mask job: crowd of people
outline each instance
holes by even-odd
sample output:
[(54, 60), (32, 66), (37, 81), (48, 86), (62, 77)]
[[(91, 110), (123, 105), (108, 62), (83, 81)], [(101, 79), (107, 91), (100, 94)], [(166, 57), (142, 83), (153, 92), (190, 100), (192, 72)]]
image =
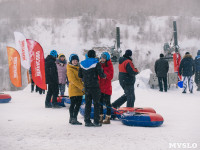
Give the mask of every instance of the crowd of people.
[[(57, 102), (57, 95), (64, 96), (66, 85), (68, 86), (68, 93), (70, 98), (71, 104), (69, 110), (70, 118), (69, 123), (73, 125), (82, 125), (82, 123), (77, 120), (78, 113), (81, 105), (83, 95), (85, 95), (85, 117), (84, 115), (85, 126), (89, 127), (93, 126), (98, 127), (102, 126), (102, 124), (110, 124), (111, 114), (111, 109), (119, 108), (123, 104), (127, 101), (127, 107), (134, 107), (135, 98), (134, 89), (135, 77), (139, 72), (134, 66), (132, 59), (132, 50), (126, 50), (125, 54), (120, 59), (119, 80), (125, 94), (117, 100), (111, 105), (112, 85), (112, 81), (114, 74), (114, 70), (110, 55), (108, 52), (103, 52), (99, 59), (96, 55), (96, 51), (90, 49), (86, 55), (85, 60), (79, 62), (79, 58), (77, 54), (71, 54), (69, 58), (69, 62), (68, 63), (64, 54), (58, 54), (56, 50), (52, 50), (45, 60), (45, 66), (46, 84), (48, 84), (47, 93), (45, 103), (45, 108), (62, 108)], [(92, 122), (90, 116), (92, 103), (94, 106), (94, 122)], [(103, 106), (106, 106), (107, 110), (105, 120), (103, 113)]]
[[(134, 107), (135, 100), (134, 85), (136, 80), (136, 76), (139, 72), (137, 68), (134, 65), (132, 59), (132, 51), (128, 49), (124, 54), (119, 60), (119, 81), (120, 85), (124, 91), (124, 94), (111, 104), (112, 86), (112, 81), (114, 73), (114, 70), (110, 55), (108, 52), (103, 52), (99, 59), (96, 55), (96, 52), (93, 50), (89, 50), (84, 60), (80, 62), (79, 58), (77, 54), (71, 54), (69, 58), (69, 62), (68, 63), (64, 54), (58, 54), (56, 50), (52, 50), (45, 60), (45, 66), (46, 84), (48, 84), (48, 89), (45, 102), (45, 108), (62, 108), (57, 102), (57, 95), (64, 96), (66, 84), (68, 88), (68, 92), (71, 102), (69, 112), (70, 116), (69, 123), (73, 125), (82, 125), (82, 123), (77, 120), (78, 113), (81, 105), (83, 95), (85, 95), (85, 114), (84, 118), (85, 126), (90, 127), (94, 126), (99, 128), (103, 124), (110, 124), (111, 114), (111, 109), (116, 109), (123, 105), (127, 101), (126, 107)], [(186, 93), (188, 83), (190, 93), (193, 93), (193, 76), (195, 73), (195, 80), (197, 87), (197, 91), (200, 91), (200, 49), (194, 61), (192, 57), (189, 52), (186, 52), (180, 64), (179, 72), (183, 77), (183, 93)], [(155, 63), (155, 72), (158, 78), (159, 90), (167, 92), (168, 88), (167, 83), (167, 74), (169, 70), (169, 65), (163, 54), (160, 54), (160, 58)], [(94, 122), (92, 122), (90, 116), (92, 103), (94, 106)], [(103, 110), (103, 106), (107, 108), (105, 120), (104, 117)], [(40, 93), (45, 92), (39, 89)], [(34, 87), (32, 83), (32, 92)]]
[[(183, 81), (183, 89), (182, 93), (187, 93), (187, 87), (189, 88), (189, 92), (192, 93), (193, 93), (193, 75), (195, 75), (195, 82), (197, 86), (197, 91), (200, 91), (200, 50), (198, 50), (197, 55), (194, 60), (189, 52), (186, 52), (182, 60), (181, 61), (179, 68), (179, 74), (182, 75)], [(167, 74), (169, 70), (169, 65), (167, 60), (165, 59), (163, 54), (160, 54), (160, 59), (158, 59), (155, 63), (155, 71), (157, 78), (158, 76), (159, 91), (163, 92), (163, 82), (164, 84), (164, 91), (167, 92)]]

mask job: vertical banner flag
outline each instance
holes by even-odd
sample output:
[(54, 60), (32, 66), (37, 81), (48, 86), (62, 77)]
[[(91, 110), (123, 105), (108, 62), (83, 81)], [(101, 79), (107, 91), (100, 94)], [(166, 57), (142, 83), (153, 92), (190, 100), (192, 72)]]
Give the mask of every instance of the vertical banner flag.
[(180, 63), (181, 61), (181, 57), (180, 53), (175, 53), (173, 54), (174, 68), (174, 72), (177, 72), (178, 74), (179, 81), (180, 80), (182, 80), (182, 78), (179, 72)]
[(27, 42), (28, 50), (29, 50), (31, 66), (31, 70), (32, 78), (35, 84), (42, 89), (46, 90), (47, 89), (46, 85), (45, 70), (45, 63), (43, 50), (40, 44), (37, 42), (33, 40), (28, 39), (26, 40)]
[(21, 67), (20, 56), (16, 49), (15, 49), (11, 47), (7, 47), (7, 51), (8, 59), (9, 69), (10, 79), (13, 85), (17, 87), (21, 87), (22, 86), (21, 75)]
[(24, 35), (22, 33), (18, 32), (14, 32), (16, 46), (17, 50), (19, 53), (21, 58), (21, 62), (22, 66), (26, 69), (29, 69), (30, 67), (30, 61), (28, 49), (26, 39)]

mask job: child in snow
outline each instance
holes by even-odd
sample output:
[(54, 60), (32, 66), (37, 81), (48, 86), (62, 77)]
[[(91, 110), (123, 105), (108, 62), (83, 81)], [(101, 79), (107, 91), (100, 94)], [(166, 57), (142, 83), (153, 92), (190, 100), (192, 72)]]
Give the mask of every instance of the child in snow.
[[(100, 121), (98, 122), (105, 124), (110, 124), (111, 110), (111, 102), (110, 102), (112, 91), (112, 86), (111, 81), (113, 78), (114, 71), (112, 62), (111, 62), (109, 53), (108, 52), (104, 52), (101, 54), (100, 61), (101, 59), (100, 63), (102, 67), (105, 74), (106, 74), (106, 78), (100, 78), (99, 82), (101, 91), (100, 106)], [(107, 108), (107, 112), (105, 120), (103, 122), (103, 104), (106, 104)]]
[(195, 82), (198, 88), (197, 87), (197, 91), (200, 91), (200, 50), (198, 50), (197, 55), (195, 58), (195, 64), (196, 68), (195, 77)]
[(188, 84), (190, 93), (193, 93), (193, 83), (192, 76), (194, 75), (195, 71), (195, 64), (193, 59), (189, 52), (186, 52), (185, 55), (181, 61), (179, 69), (180, 75), (184, 76), (183, 77), (183, 92), (181, 93), (186, 93), (187, 87), (187, 82)]
[(84, 91), (83, 83), (81, 79), (81, 78), (78, 77), (79, 65), (79, 57), (75, 54), (71, 54), (69, 60), (70, 61), (67, 65), (67, 74), (69, 82), (69, 86), (68, 91), (71, 102), (70, 109), (69, 107), (70, 118), (69, 123), (76, 125), (81, 125), (83, 124), (78, 121), (77, 120), (78, 113), (81, 105), (83, 93)]
[(57, 58), (56, 63), (58, 72), (59, 88), (61, 97), (62, 96), (64, 96), (65, 90), (65, 86), (67, 77), (66, 72), (67, 74), (66, 62), (65, 55), (61, 53), (58, 57), (58, 60)]
[[(102, 78), (106, 78), (106, 75), (104, 74), (100, 64), (95, 57), (96, 57), (96, 52), (93, 50), (89, 50), (87, 55), (88, 57), (88, 58), (81, 62), (80, 68), (79, 71), (79, 77), (83, 79), (84, 84), (85, 88), (85, 98), (86, 102), (85, 111), (85, 117), (84, 122), (85, 120), (85, 126), (89, 127), (94, 126), (99, 127), (103, 125), (100, 123), (99, 122), (100, 117), (99, 114), (99, 105), (101, 94), (100, 88), (99, 87), (99, 83), (98, 76)], [(91, 122), (90, 117), (92, 100), (93, 100), (94, 106), (94, 123)]]
[[(46, 84), (48, 84), (48, 89), (45, 102), (45, 108), (60, 108), (62, 107), (58, 105), (57, 101), (57, 97), (59, 92), (58, 87), (58, 76), (57, 67), (55, 62), (56, 62), (57, 55), (57, 51), (55, 50), (53, 50), (49, 53), (51, 54), (47, 56), (45, 60), (45, 72), (46, 80)], [(51, 98), (53, 94), (52, 105), (51, 104)]]

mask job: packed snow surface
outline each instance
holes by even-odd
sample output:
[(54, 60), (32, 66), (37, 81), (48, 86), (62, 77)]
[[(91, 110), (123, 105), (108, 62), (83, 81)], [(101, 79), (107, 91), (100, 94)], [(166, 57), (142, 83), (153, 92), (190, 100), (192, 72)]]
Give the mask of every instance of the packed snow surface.
[[(157, 113), (163, 116), (164, 122), (161, 127), (132, 127), (123, 125), (119, 120), (111, 121), (111, 125), (104, 125), (101, 127), (84, 127), (84, 118), (79, 114), (78, 118), (83, 124), (82, 126), (77, 126), (69, 124), (69, 112), (68, 108), (64, 107), (60, 109), (48, 109), (44, 108), (45, 96), (30, 92), (30, 84), (24, 91), (6, 92), (12, 96), (12, 99), (10, 103), (0, 104), (0, 150), (64, 150), (68, 149), (73, 150), (95, 150), (103, 149), (108, 150), (116, 149), (119, 150), (165, 150), (170, 149), (169, 143), (197, 143), (197, 149), (200, 149), (200, 109), (200, 92), (194, 91), (193, 95), (192, 93), (182, 94), (182, 90), (173, 85), (167, 93), (158, 91), (158, 89), (151, 89), (147, 86), (143, 86), (147, 83), (146, 79), (150, 72), (149, 70), (146, 70), (146, 74), (144, 71), (138, 78), (139, 82), (141, 86), (135, 87), (136, 100), (135, 105), (137, 107), (151, 107), (155, 109)], [(113, 89), (112, 102), (122, 95), (123, 91), (119, 84), (119, 80), (112, 83)]]

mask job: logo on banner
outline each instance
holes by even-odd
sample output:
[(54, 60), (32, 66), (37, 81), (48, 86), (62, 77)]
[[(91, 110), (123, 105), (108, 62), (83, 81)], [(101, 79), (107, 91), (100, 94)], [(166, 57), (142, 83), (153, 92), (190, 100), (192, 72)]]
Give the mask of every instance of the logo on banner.
[(36, 77), (41, 77), (40, 63), (40, 51), (37, 51), (36, 54), (36, 66), (35, 70), (36, 74)]
[(28, 60), (26, 59), (25, 48), (25, 41), (19, 41), (20, 45), (22, 49), (21, 48), (22, 52), (21, 50), (22, 54), (22, 57), (23, 61)]
[(14, 74), (14, 78), (18, 78), (17, 69), (17, 57), (14, 57), (13, 60), (13, 69), (14, 73), (12, 74)]

